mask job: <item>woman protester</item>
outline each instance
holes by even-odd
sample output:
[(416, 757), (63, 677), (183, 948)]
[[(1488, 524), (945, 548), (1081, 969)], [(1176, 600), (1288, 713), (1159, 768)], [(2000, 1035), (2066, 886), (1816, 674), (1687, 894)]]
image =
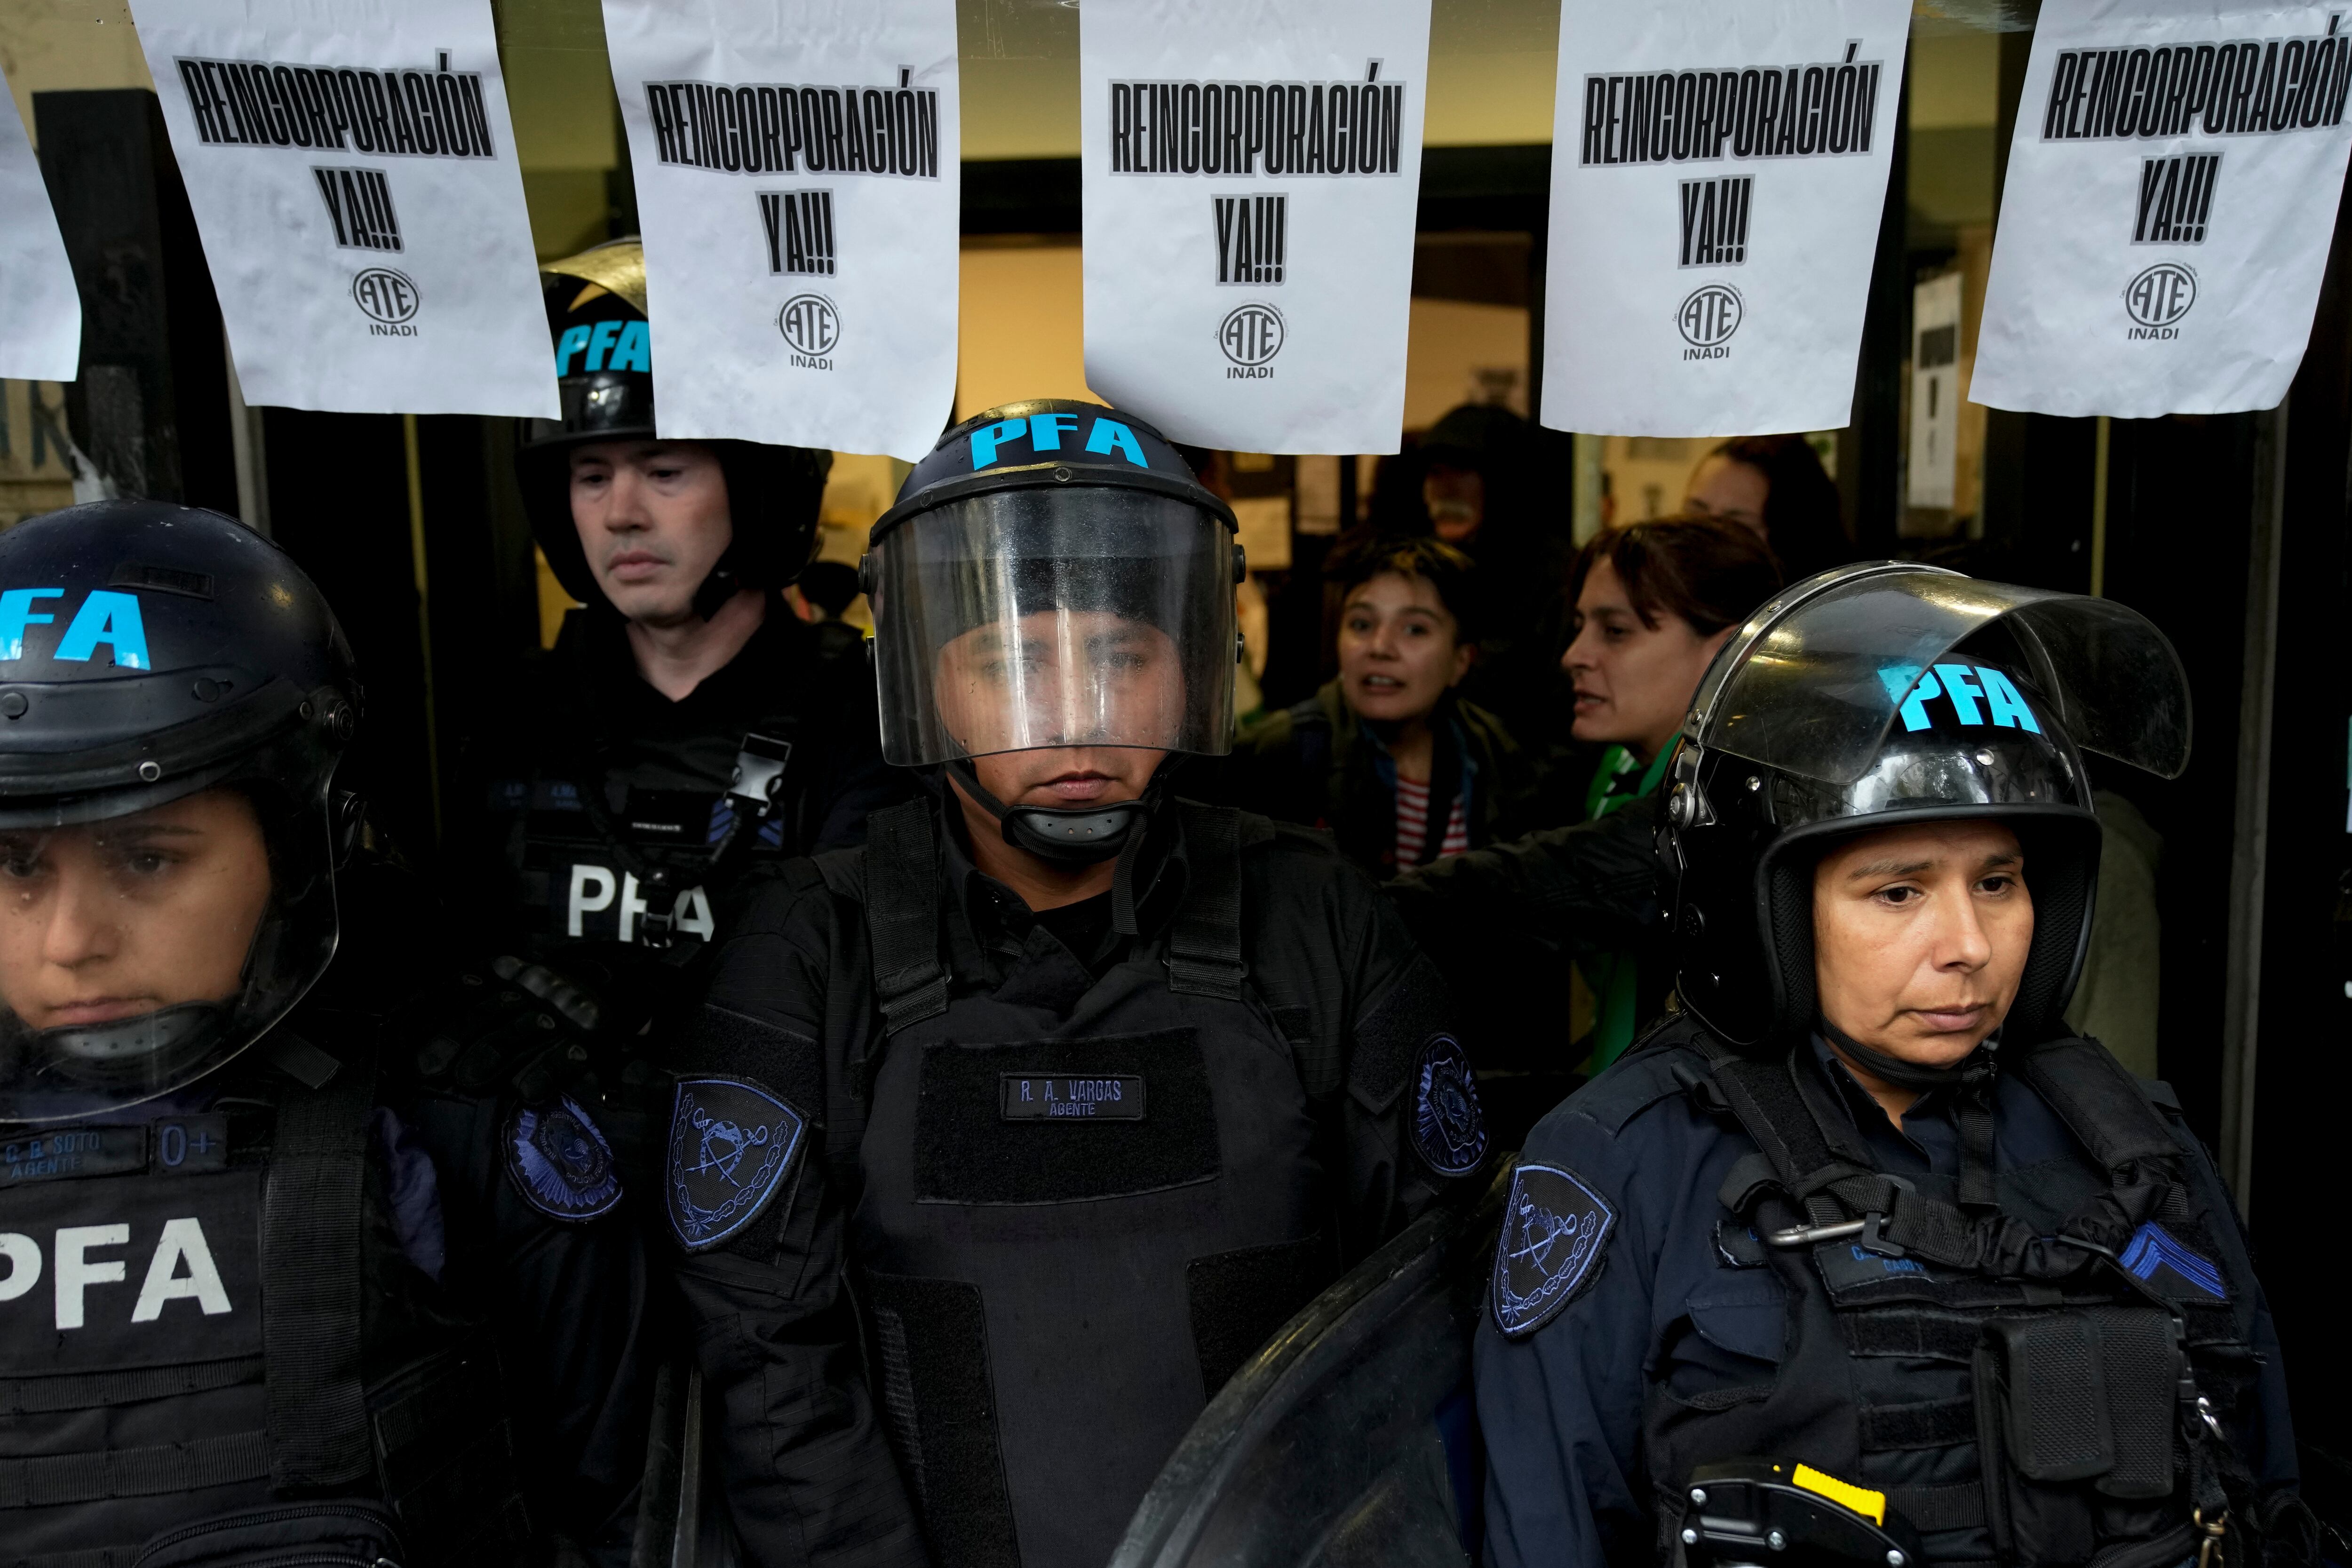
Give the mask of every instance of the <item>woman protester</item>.
[(1245, 731), (1220, 781), (1233, 801), (1276, 818), (1329, 829), (1343, 852), (1380, 879), (1515, 833), (1531, 782), (1517, 747), (1496, 717), (1457, 695), (1476, 658), (1475, 567), (1459, 551), (1433, 538), (1376, 542), (1326, 569), (1344, 596), (1338, 639), (1339, 675), (1313, 696)]
[(1740, 437), (1720, 443), (1692, 472), (1681, 504), (1685, 514), (1713, 517), (1748, 529), (1768, 542), (1790, 583), (1853, 560), (1856, 555), (1843, 522), (1840, 493), (1806, 437), (1799, 434)]
[[(1575, 685), (1575, 738), (1605, 748), (1586, 792), (1584, 822), (1540, 831), (1402, 876), (1387, 889), (1415, 935), (1446, 974), (1465, 1019), (1465, 1037), (1486, 1079), (1489, 1112), (1505, 1147), (1573, 1086), (1580, 1063), (1600, 1068), (1623, 1050), (1639, 1022), (1661, 1005), (1666, 986), (1659, 945), (1663, 931), (1652, 803), (1675, 729), (1709, 658), (1737, 625), (1780, 585), (1770, 553), (1747, 531), (1705, 519), (1667, 519), (1601, 533), (1580, 552), (1571, 579), (1578, 627), (1561, 663)], [(1593, 1005), (1591, 1025), (1563, 1038), (1562, 958), (1578, 963)]]
[[(1737, 626), (1781, 586), (1777, 566), (1764, 544), (1748, 531), (1704, 517), (1639, 523), (1601, 534), (1581, 552), (1571, 577), (1576, 631), (1560, 664), (1572, 681), (1575, 738), (1605, 746), (1585, 795), (1585, 820), (1597, 820), (1655, 793), (1697, 680)], [(1644, 987), (1634, 953), (1621, 950), (1589, 952), (1579, 959), (1593, 1007), (1588, 1070), (1598, 1071), (1622, 1053), (1640, 1022), (1663, 1000), (1664, 984), (1654, 972)]]
[(1759, 1561), (1910, 1564), (2292, 1564), (2315, 1561), (2275, 1333), (2229, 1195), (2167, 1088), (2141, 1082), (2063, 1021), (2089, 925), (2101, 834), (2077, 743), (2168, 778), (2187, 765), (2189, 694), (2179, 658), (2154, 626), (2124, 606), (1888, 562), (1813, 578), (1774, 601), (1721, 652), (1692, 702), (1669, 785), (1665, 857), (1675, 868), (1676, 1014), (1536, 1126), (1515, 1173), (1475, 1356), (1491, 1564)]

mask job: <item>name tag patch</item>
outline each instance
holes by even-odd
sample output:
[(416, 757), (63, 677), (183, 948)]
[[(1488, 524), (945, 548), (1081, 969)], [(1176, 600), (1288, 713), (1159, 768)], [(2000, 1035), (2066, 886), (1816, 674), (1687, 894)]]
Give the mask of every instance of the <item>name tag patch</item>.
[(1006, 1072), (1000, 1074), (1000, 1118), (1004, 1121), (1042, 1121), (1073, 1119), (1105, 1121), (1142, 1121), (1146, 1113), (1146, 1080), (1141, 1075), (1115, 1075), (1093, 1077), (1046, 1076)]
[(210, 1173), (227, 1168), (226, 1118), (215, 1113), (163, 1118), (151, 1123), (44, 1129), (0, 1141), (0, 1189), (40, 1182), (141, 1173), (151, 1170), (159, 1174)]

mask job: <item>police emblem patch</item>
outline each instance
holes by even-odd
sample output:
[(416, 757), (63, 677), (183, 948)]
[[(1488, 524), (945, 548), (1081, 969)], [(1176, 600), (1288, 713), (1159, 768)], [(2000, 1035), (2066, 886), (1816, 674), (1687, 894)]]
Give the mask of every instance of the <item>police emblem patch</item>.
[(509, 1120), (506, 1137), (508, 1174), (522, 1196), (535, 1210), (561, 1221), (576, 1222), (595, 1218), (613, 1210), (620, 1201), (622, 1188), (610, 1146), (587, 1112), (570, 1097), (559, 1097), (551, 1104), (520, 1107)]
[(1472, 1068), (1463, 1048), (1450, 1035), (1433, 1036), (1420, 1051), (1413, 1077), (1414, 1100), (1410, 1134), (1415, 1152), (1433, 1172), (1445, 1176), (1463, 1176), (1479, 1168), (1488, 1149), (1488, 1140)]
[(1517, 1338), (1534, 1332), (1566, 1307), (1591, 1280), (1613, 1228), (1614, 1215), (1609, 1205), (1570, 1172), (1560, 1168), (1522, 1163), (1515, 1171), (1496, 1250), (1493, 1284), (1493, 1310), (1498, 1326), (1507, 1337)]
[(805, 1129), (805, 1118), (782, 1100), (749, 1079), (701, 1077), (678, 1082), (668, 1144), (666, 1206), (673, 1233), (688, 1251), (703, 1251), (719, 1245), (752, 1222), (773, 1196), (795, 1161)]

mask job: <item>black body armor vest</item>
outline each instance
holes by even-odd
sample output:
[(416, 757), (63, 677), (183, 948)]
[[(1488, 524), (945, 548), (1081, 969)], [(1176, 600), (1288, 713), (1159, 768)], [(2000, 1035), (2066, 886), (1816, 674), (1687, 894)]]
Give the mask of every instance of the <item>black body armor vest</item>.
[(764, 624), (732, 661), (676, 705), (656, 694), (636, 672), (622, 622), (609, 611), (573, 611), (555, 651), (530, 667), (517, 733), (493, 742), (487, 773), (488, 850), (504, 861), (511, 936), (567, 973), (583, 956), (593, 965), (660, 987), (651, 966), (684, 966), (716, 939), (730, 890), (750, 867), (813, 853), (840, 781), (833, 776), (861, 724), (871, 730), (870, 679), (848, 654), (827, 658), (823, 641), (773, 597)]
[(1822, 1085), (1790, 1059), (1738, 1057), (1687, 1018), (1669, 1024), (1652, 1047), (1693, 1049), (1705, 1058), (1675, 1069), (1704, 1108), (1735, 1119), (1760, 1148), (1734, 1166), (1720, 1196), (1742, 1221), (1719, 1227), (1717, 1244), (1727, 1264), (1770, 1270), (1788, 1300), (1787, 1342), (1773, 1380), (1687, 1402), (1654, 1382), (1644, 1417), (1645, 1464), (1658, 1491), (1659, 1560), (1676, 1560), (1685, 1481), (1697, 1465), (1738, 1458), (1793, 1458), (1874, 1491), (1920, 1534), (1933, 1563), (2166, 1568), (2189, 1561), (2230, 1520), (2231, 1563), (2265, 1511), (2223, 1433), (2250, 1420), (2257, 1363), (2249, 1341), (2255, 1282), (2233, 1276), (2220, 1236), (2234, 1223), (2138, 1084), (2096, 1042), (2073, 1038), (2000, 1047), (2000, 1070), (2018, 1073), (2059, 1115), (2106, 1179), (2068, 1161), (1993, 1172), (1990, 1098), (1961, 1110), (1962, 1173), (1955, 1185), (1884, 1175)]
[(321, 1563), (331, 1542), (398, 1543), (403, 1568), (499, 1568), (522, 1557), (529, 1536), (488, 1334), (451, 1314), (398, 1247), (368, 1151), (375, 1079), (370, 1045), (332, 1057), (282, 1027), (254, 1052), (281, 1065), (237, 1069), (207, 1110), (76, 1126), (0, 1131), (0, 1561), (24, 1568), (127, 1568), (151, 1542), (172, 1562), (247, 1561), (228, 1549), (253, 1541), (315, 1549)]
[(863, 865), (877, 997), (890, 1028), (856, 1153), (851, 1247), (870, 1331), (877, 1395), (937, 1563), (965, 1568), (1100, 1568), (1167, 1456), (1236, 1366), (1338, 1272), (1339, 1247), (1315, 1110), (1284, 1033), (1244, 977), (1240, 818), (1234, 811), (1180, 803), (1189, 880), (1165, 932), (1132, 940), (1126, 956), (1097, 979), (1040, 924), (1004, 984), (990, 989), (942, 958), (937, 808), (922, 802), (875, 814)]

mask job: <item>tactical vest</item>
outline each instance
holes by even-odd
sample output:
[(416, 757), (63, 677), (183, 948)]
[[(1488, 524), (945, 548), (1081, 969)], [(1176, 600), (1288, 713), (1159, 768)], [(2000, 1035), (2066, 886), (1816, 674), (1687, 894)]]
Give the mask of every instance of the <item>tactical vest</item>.
[(808, 769), (791, 763), (799, 721), (792, 715), (771, 715), (752, 732), (707, 735), (680, 749), (629, 742), (584, 740), (564, 755), (544, 759), (535, 773), (493, 784), (492, 810), (506, 819), (507, 858), (517, 879), (525, 932), (542, 954), (579, 942), (614, 942), (662, 952), (682, 961), (716, 938), (719, 905), (730, 883), (756, 858), (777, 859), (807, 853), (820, 826), (805, 780)]
[(172, 1562), (247, 1561), (224, 1553), (258, 1531), (278, 1545), (368, 1539), (403, 1546), (402, 1568), (501, 1568), (521, 1557), (528, 1534), (488, 1335), (446, 1316), (388, 1234), (368, 1152), (373, 1067), (341, 1061), (280, 1029), (263, 1047), (285, 1071), (245, 1073), (207, 1110), (78, 1127), (0, 1128), (0, 1561), (27, 1568), (128, 1568), (145, 1544), (173, 1535)]
[[(2018, 1073), (2056, 1112), (2105, 1177), (2068, 1161), (1994, 1172), (1990, 1100), (1962, 1106), (1963, 1162), (1954, 1203), (1874, 1170), (1870, 1153), (1823, 1084), (1790, 1058), (1742, 1058), (1686, 1019), (1669, 1026), (1661, 1045), (1696, 1048), (1706, 1063), (1674, 1069), (1704, 1108), (1735, 1119), (1760, 1149), (1734, 1166), (1720, 1196), (1735, 1215), (1717, 1230), (1720, 1262), (1777, 1279), (1785, 1305), (1785, 1335), (1771, 1380), (1685, 1399), (1655, 1380), (1644, 1415), (1646, 1467), (1658, 1492), (1659, 1560), (1675, 1561), (1686, 1479), (1696, 1465), (1725, 1459), (1791, 1458), (1885, 1495), (1937, 1563), (2168, 1568), (2195, 1557), (2229, 1516), (2235, 1534), (2260, 1510), (2223, 1430), (2249, 1418), (2257, 1365), (2245, 1328), (2254, 1281), (2232, 1277), (2219, 1236), (2231, 1224), (2137, 1082), (2096, 1042), (2075, 1038), (2001, 1048), (1999, 1070)], [(1766, 1291), (1750, 1304), (1759, 1312), (1781, 1310)]]
[(1126, 958), (1097, 980), (1040, 925), (1007, 979), (995, 988), (941, 962), (942, 886), (934, 806), (923, 801), (874, 815), (862, 889), (887, 1042), (873, 1071), (870, 1117), (855, 1148), (861, 1192), (850, 1223), (878, 1398), (936, 1561), (963, 1568), (1101, 1568), (1161, 1465), (1216, 1390), (1259, 1344), (1339, 1272), (1331, 1195), (1318, 1152), (1318, 1116), (1287, 1038), (1244, 976), (1239, 814), (1180, 803), (1190, 879), (1165, 933), (1134, 940)]

